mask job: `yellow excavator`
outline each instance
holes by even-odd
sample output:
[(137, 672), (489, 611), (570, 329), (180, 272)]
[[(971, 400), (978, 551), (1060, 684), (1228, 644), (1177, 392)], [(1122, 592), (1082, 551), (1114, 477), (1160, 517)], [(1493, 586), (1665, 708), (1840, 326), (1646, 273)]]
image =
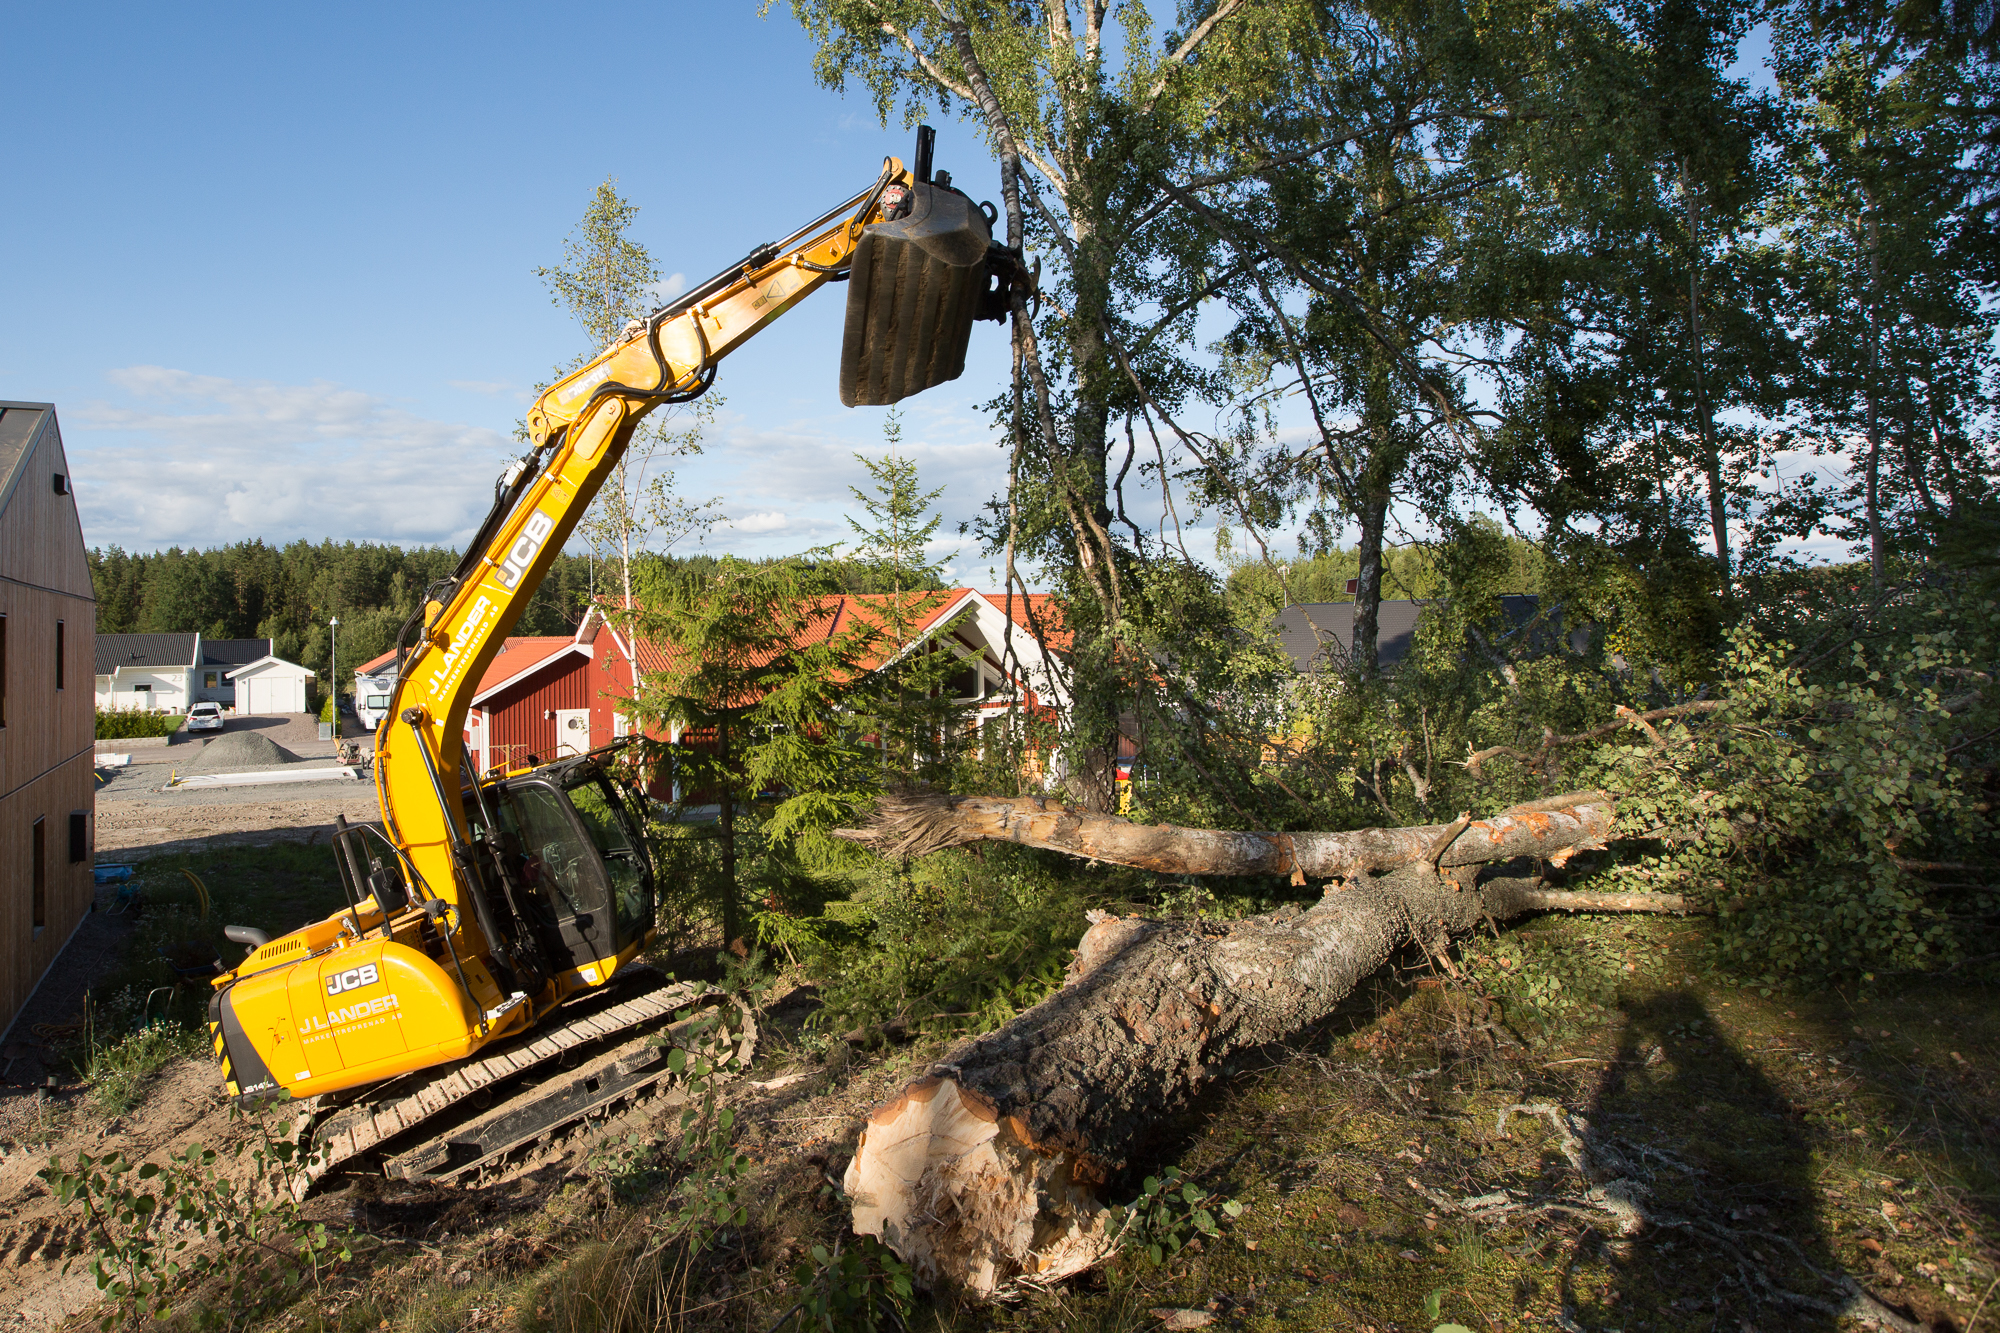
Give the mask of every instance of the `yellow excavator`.
[[(249, 954), (214, 982), (208, 1023), (230, 1096), (306, 1100), (315, 1175), (359, 1158), (400, 1178), (461, 1178), (666, 1079), (673, 1034), (701, 1026), (690, 1014), (705, 987), (672, 983), (637, 960), (655, 937), (654, 870), (646, 848), (644, 797), (616, 780), (606, 749), (527, 770), (480, 773), (469, 768), (462, 731), (475, 686), (644, 417), (656, 407), (693, 400), (712, 385), (719, 362), (827, 282), (849, 284), (838, 388), (844, 405), (886, 404), (960, 376), (975, 319), (1005, 319), (1013, 289), (1033, 284), (1019, 254), (992, 241), (994, 214), (932, 171), (933, 132), (920, 126), (913, 165), (889, 158), (872, 186), (628, 326), (619, 340), (542, 393), (526, 417), (533, 447), (499, 476), (492, 510), (454, 573), (431, 588), (400, 638), (392, 705), (376, 734), (374, 767), (382, 824), (337, 825), (334, 847), (348, 906), (277, 939), (246, 925), (225, 932)], [(753, 1031), (746, 1013), (720, 1029), (726, 1059), (747, 1062)]]

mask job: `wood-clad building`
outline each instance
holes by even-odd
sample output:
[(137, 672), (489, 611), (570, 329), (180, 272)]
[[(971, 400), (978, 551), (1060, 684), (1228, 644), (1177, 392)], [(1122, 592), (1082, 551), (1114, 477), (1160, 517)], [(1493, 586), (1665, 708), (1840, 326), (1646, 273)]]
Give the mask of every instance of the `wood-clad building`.
[(53, 404), (0, 401), (0, 1031), (8, 1027), (90, 907), (93, 899), (94, 793), (94, 598), (76, 503)]

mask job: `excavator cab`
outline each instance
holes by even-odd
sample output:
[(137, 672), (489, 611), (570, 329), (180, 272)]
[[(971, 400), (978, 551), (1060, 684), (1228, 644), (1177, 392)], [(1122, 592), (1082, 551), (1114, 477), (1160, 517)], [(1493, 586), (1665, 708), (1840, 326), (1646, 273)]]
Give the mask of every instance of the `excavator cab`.
[(488, 786), (485, 795), (495, 828), (481, 828), (477, 805), (473, 806), (474, 834), (488, 839), (518, 893), (515, 901), (536, 918), (523, 924), (540, 944), (551, 972), (563, 974), (567, 989), (599, 985), (646, 943), (654, 929), (655, 883), (634, 809), (598, 763), (569, 761)]

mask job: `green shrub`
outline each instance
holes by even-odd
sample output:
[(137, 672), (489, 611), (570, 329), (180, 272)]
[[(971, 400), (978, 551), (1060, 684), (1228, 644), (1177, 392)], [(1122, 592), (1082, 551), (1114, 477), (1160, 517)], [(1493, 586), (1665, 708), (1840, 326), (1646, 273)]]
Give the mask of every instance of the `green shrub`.
[(177, 731), (185, 720), (184, 715), (133, 710), (113, 710), (97, 709), (95, 737), (102, 740), (144, 738), (167, 736)]
[(1758, 984), (1953, 965), (1986, 936), (2000, 900), (1982, 867), (1992, 864), (1997, 847), (1984, 784), (2000, 710), (1983, 694), (1993, 607), (1968, 616), (1931, 607), (1901, 633), (1849, 644), (1816, 672), (1796, 666), (1791, 647), (1739, 631), (1716, 690), (1723, 710), (1688, 727), (1660, 727), (1660, 741), (1604, 747), (1573, 784), (1619, 792), (1620, 833), (1647, 851), (1612, 869), (1604, 886), (1687, 892), (1718, 910), (1723, 956)]
[[(939, 851), (902, 867), (876, 861), (873, 876), (845, 899), (830, 901), (810, 924), (814, 938), (805, 947), (808, 969), (821, 986), (825, 1006), (816, 1020), (831, 1032), (898, 1019), (912, 1029), (983, 1031), (1002, 1024), (1059, 988), (1071, 951), (1088, 926), (1084, 912), (1103, 903), (1123, 880), (1084, 872), (1066, 859), (1005, 846)], [(759, 914), (759, 930), (770, 938), (770, 924)]]
[(101, 1046), (93, 1043), (82, 1070), (93, 1103), (107, 1115), (123, 1114), (137, 1104), (145, 1083), (167, 1065), (180, 1058), (198, 1058), (208, 1053), (206, 1035), (173, 1023), (155, 1023), (139, 1029)]

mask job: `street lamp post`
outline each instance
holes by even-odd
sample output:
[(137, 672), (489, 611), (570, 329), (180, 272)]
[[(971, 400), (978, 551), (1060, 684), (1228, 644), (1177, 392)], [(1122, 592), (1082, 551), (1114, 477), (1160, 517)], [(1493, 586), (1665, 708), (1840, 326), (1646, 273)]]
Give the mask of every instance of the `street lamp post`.
[(340, 622), (336, 616), (329, 619), (330, 645), (330, 674), (333, 705), (332, 732), (337, 752), (339, 747), (340, 733), (338, 695), (337, 628)]

